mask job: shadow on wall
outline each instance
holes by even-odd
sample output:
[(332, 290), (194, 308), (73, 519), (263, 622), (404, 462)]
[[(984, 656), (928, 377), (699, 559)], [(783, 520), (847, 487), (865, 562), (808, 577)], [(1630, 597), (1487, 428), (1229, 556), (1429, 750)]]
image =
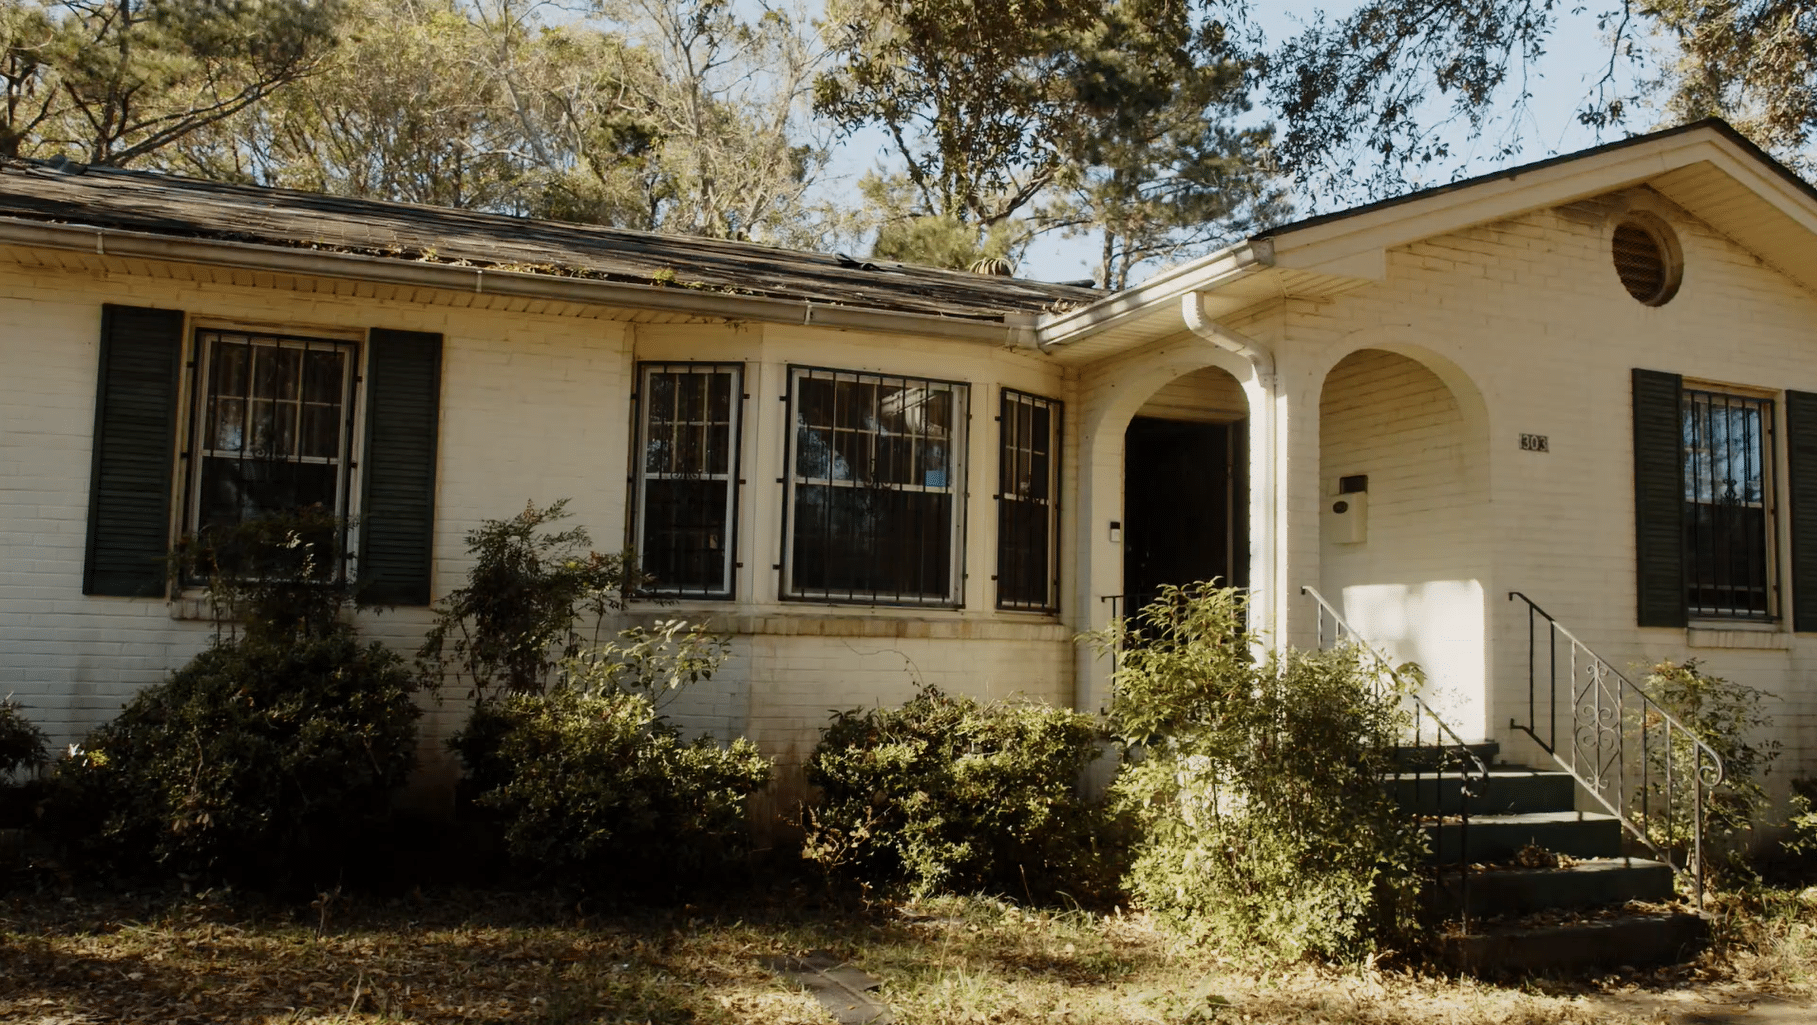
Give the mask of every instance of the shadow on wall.
[(1466, 740), (1487, 738), (1487, 688), (1483, 587), (1478, 580), (1443, 580), (1414, 583), (1370, 584), (1343, 586), (1338, 604), (1345, 619), (1378, 650), (1395, 662), (1416, 662), (1425, 672), (1427, 681), (1422, 693), (1428, 703)]

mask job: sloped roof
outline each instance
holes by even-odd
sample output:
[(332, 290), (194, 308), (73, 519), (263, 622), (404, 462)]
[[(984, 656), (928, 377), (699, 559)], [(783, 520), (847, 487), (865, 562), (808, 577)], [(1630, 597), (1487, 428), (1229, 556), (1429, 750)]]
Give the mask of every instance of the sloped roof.
[(1001, 321), (1006, 313), (1039, 313), (1086, 303), (1104, 294), (1091, 288), (790, 251), (755, 244), (523, 218), (465, 210), (331, 196), (303, 191), (204, 181), (144, 172), (25, 161), (0, 161), (0, 218), (88, 226), (187, 239), (250, 243), (434, 264), (689, 289), (932, 316)]
[(1817, 190), (1722, 120), (1709, 119), (1503, 170), (1462, 181), (1279, 226), (1082, 307), (1046, 314), (1037, 325), (1036, 344), (1072, 363), (1087, 362), (1184, 329), (1181, 299), (1197, 295), (1205, 315), (1216, 320), (1286, 295), (1333, 297), (1386, 277), (1387, 251), (1425, 239), (1640, 186), (1652, 189), (1809, 290), (1817, 293)]

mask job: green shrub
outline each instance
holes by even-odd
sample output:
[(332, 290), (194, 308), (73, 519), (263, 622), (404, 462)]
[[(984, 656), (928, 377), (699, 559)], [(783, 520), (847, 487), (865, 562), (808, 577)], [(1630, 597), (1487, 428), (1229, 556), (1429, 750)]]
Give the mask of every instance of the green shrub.
[(1100, 645), (1122, 644), (1109, 721), (1131, 756), (1112, 788), (1121, 809), (1136, 821), (1138, 839), (1125, 885), (1134, 901), (1194, 936), (1235, 954), (1356, 958), (1412, 930), (1425, 842), (1415, 826), (1379, 782), (1402, 724), (1401, 695), (1392, 683), (1364, 670), (1354, 648), (1253, 659), (1243, 632), (1243, 597), (1235, 590), (1197, 585), (1168, 589), (1136, 618), (1095, 637)]
[(1101, 896), (1115, 886), (1115, 833), (1101, 809), (1083, 800), (1078, 790), (1084, 768), (1100, 754), (1101, 734), (1092, 717), (1039, 703), (982, 703), (928, 687), (903, 707), (837, 712), (808, 761), (807, 775), (821, 795), (806, 816), (805, 856), (826, 868), (861, 880), (903, 884), (914, 894), (984, 891), (1045, 900), (1063, 892), (1079, 900)]
[(419, 668), (429, 689), (438, 688), (446, 676), (465, 677), (473, 698), (540, 693), (557, 682), (559, 668), (597, 638), (603, 616), (624, 609), (624, 598), (640, 582), (623, 557), (590, 551), (590, 536), (582, 526), (555, 533), (548, 526), (566, 517), (566, 498), (539, 510), (531, 503), (517, 516), (504, 520), (488, 520), (465, 536), (466, 549), (473, 560), (465, 585), (446, 596), (438, 605), (436, 621), (418, 653)]
[(48, 763), (47, 736), (23, 714), (22, 707), (10, 698), (0, 702), (0, 775), (11, 777), (21, 771), (40, 768)]
[[(339, 528), (323, 532), (314, 514), (290, 521), (262, 521), (222, 532), (238, 536), (185, 547), (187, 552), (236, 550), (270, 570), (213, 582), (209, 593), (217, 610), (233, 614), (208, 648), (163, 683), (140, 691), (116, 719), (95, 730), (59, 765), (46, 815), (77, 859), (127, 872), (179, 872), (281, 886), (331, 879), (358, 850), (363, 827), (386, 815), (390, 792), (404, 782), (414, 766), (418, 710), (412, 698), (414, 679), (407, 661), (379, 644), (361, 644), (341, 614), (352, 601), (351, 588), (336, 568)], [(282, 557), (264, 558), (275, 542)]]
[[(1738, 855), (1739, 839), (1767, 809), (1768, 800), (1762, 782), (1779, 754), (1779, 742), (1759, 738), (1774, 722), (1761, 708), (1773, 694), (1704, 672), (1697, 658), (1681, 662), (1663, 661), (1651, 667), (1644, 679), (1645, 690), (1657, 703), (1713, 749), (1723, 762), (1724, 780), (1707, 796), (1704, 823), (1705, 840), (1728, 855)], [(1674, 730), (1672, 744), (1653, 743), (1647, 751), (1651, 784), (1650, 809), (1666, 809), (1665, 780), (1668, 759), (1675, 785), (1670, 817), (1657, 811), (1645, 825), (1654, 841), (1683, 853), (1689, 845), (1694, 822), (1687, 783), (1695, 761), (1690, 739)], [(1710, 860), (1711, 867), (1742, 868), (1733, 856)], [(1649, 724), (1655, 740), (1659, 739), (1657, 724)]]
[(542, 876), (579, 874), (590, 881), (633, 880), (642, 887), (692, 880), (737, 858), (746, 842), (745, 798), (768, 784), (772, 765), (743, 737), (726, 748), (706, 737), (685, 743), (676, 727), (660, 715), (651, 696), (606, 681), (613, 659), (594, 659), (567, 669), (574, 683), (604, 683), (595, 690), (561, 686), (540, 694), (520, 694), (479, 701), (467, 725), (450, 742), (476, 792), (475, 803), (498, 814), (509, 854), (519, 867)]

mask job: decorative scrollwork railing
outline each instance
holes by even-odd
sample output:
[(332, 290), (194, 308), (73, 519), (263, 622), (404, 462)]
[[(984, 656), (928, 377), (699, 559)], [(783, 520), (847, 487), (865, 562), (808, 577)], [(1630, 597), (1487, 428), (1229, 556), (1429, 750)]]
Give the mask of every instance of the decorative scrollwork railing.
[[(1392, 751), (1392, 777), (1396, 782), (1412, 776), (1413, 806), (1410, 811), (1418, 820), (1442, 823), (1449, 813), (1444, 798), (1447, 772), (1455, 775), (1458, 787), (1458, 860), (1460, 908), (1467, 931), (1469, 910), (1469, 829), (1472, 798), (1484, 796), (1490, 771), (1481, 757), (1424, 699), (1403, 672), (1356, 631), (1316, 589), (1303, 585), (1300, 592), (1311, 597), (1317, 605), (1317, 635), (1319, 648), (1354, 646), (1381, 689), (1390, 686), (1400, 695), (1406, 715), (1404, 733), (1380, 740), (1385, 747), (1409, 749), (1407, 759)], [(1430, 776), (1431, 798), (1428, 803), (1423, 792)]]
[[(1511, 717), (1510, 726), (1527, 734), (1620, 823), (1626, 832), (1689, 883), (1700, 911), (1704, 896), (1704, 835), (1707, 801), (1725, 777), (1721, 758), (1714, 749), (1520, 591), (1512, 591), (1508, 599), (1524, 602), (1528, 613), (1528, 722)], [(1565, 681), (1565, 743), (1560, 743), (1560, 680)]]

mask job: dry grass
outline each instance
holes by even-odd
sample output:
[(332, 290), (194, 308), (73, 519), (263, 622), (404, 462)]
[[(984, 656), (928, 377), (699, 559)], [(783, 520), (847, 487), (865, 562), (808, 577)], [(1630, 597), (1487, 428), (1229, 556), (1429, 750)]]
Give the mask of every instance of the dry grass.
[(813, 1000), (760, 967), (764, 956), (828, 949), (886, 980), (882, 996), (907, 1023), (1343, 1022), (1420, 1025), (1658, 1022), (1663, 1012), (1613, 1010), (1607, 996), (1641, 990), (1737, 986), (1802, 994), (1817, 963), (1817, 892), (1755, 901), (1753, 916), (1727, 930), (1725, 950), (1695, 965), (1665, 972), (1571, 983), (1501, 985), (1401, 971), (1304, 967), (1270, 973), (1179, 944), (1141, 918), (1025, 910), (999, 901), (950, 899), (900, 906), (824, 904), (805, 888), (703, 908), (611, 910), (546, 894), (454, 894), (386, 901), (344, 898), (293, 907), (226, 895), (131, 897), (15, 897), (0, 904), (0, 1020), (48, 1023), (101, 1022), (829, 1022)]

